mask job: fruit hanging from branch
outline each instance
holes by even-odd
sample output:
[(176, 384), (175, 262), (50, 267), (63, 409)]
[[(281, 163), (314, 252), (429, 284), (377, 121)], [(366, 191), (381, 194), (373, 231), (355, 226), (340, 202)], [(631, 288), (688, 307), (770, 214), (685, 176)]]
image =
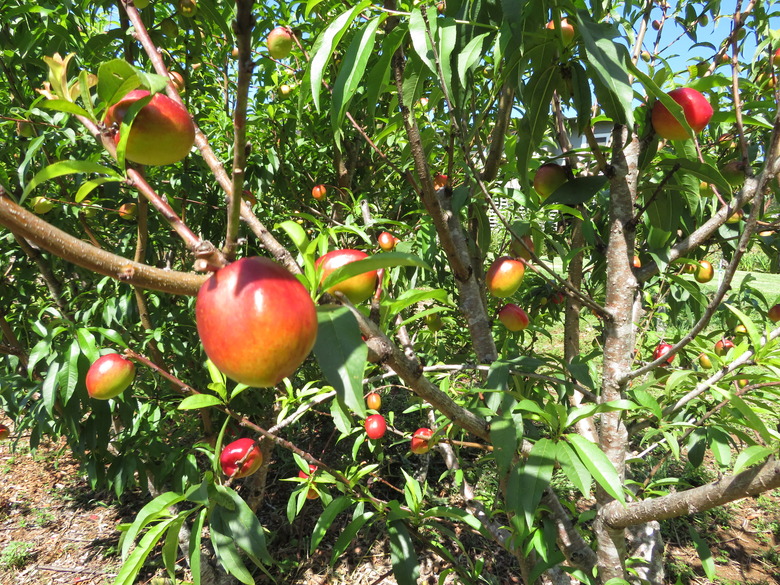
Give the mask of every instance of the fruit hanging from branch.
[(312, 196), (315, 200), (320, 201), (325, 199), (327, 194), (327, 188), (321, 184), (317, 184), (312, 189)]
[(271, 57), (278, 60), (287, 58), (292, 50), (293, 42), (293, 38), (292, 31), (286, 27), (279, 26), (273, 29), (269, 34), (267, 38), (267, 47)]
[[(685, 119), (688, 124), (693, 130), (697, 134), (703, 130), (709, 122), (713, 114), (713, 109), (708, 100), (699, 91), (689, 88), (677, 88), (667, 94), (682, 107)], [(684, 140), (690, 138), (687, 131), (660, 101), (656, 101), (652, 110), (651, 117), (653, 128), (658, 135), (668, 140)]]
[(410, 446), (412, 453), (419, 454), (426, 454), (431, 448), (431, 440), (434, 433), (430, 428), (420, 428), (413, 433)]
[(519, 306), (513, 303), (508, 303), (498, 311), (498, 317), (502, 324), (509, 330), (513, 332), (517, 332), (522, 331), (527, 328), (530, 320), (526, 312)]
[[(660, 343), (655, 349), (653, 353), (653, 361), (661, 358), (665, 356), (669, 353), (673, 346), (667, 343)], [(670, 364), (674, 361), (675, 355), (673, 354), (666, 359), (661, 365), (664, 366)]]
[(388, 252), (392, 251), (395, 247), (397, 240), (390, 232), (385, 231), (380, 233), (378, 237), (378, 242), (379, 246), (383, 251)]
[(246, 477), (254, 473), (259, 469), (263, 462), (263, 457), (259, 446), (256, 441), (250, 438), (241, 438), (226, 445), (223, 449), (220, 455), (220, 464), (223, 474), (228, 477), (237, 478), (241, 478)]
[(717, 356), (724, 356), (731, 349), (735, 347), (735, 345), (733, 341), (727, 338), (724, 338), (715, 343), (714, 350)]
[(695, 267), (694, 277), (698, 282), (702, 283), (706, 283), (712, 280), (714, 276), (714, 269), (711, 263), (706, 260), (702, 260), (699, 265)]
[[(560, 19), (560, 31), (564, 46), (567, 47), (572, 44), (575, 32), (573, 25), (569, 23), (567, 18)], [(547, 23), (546, 28), (549, 30), (558, 30), (555, 21), (552, 20)]]
[(485, 282), (489, 292), (494, 296), (498, 298), (505, 298), (510, 296), (516, 292), (523, 280), (525, 269), (523, 262), (507, 256), (502, 256), (493, 261), (486, 274), (485, 278)]
[[(165, 95), (157, 93), (135, 116), (126, 145), (125, 156), (127, 160), (143, 165), (165, 165), (175, 163), (185, 158), (192, 148), (195, 138), (195, 126), (187, 110), (177, 102)], [(139, 100), (149, 95), (148, 90), (133, 90), (108, 109), (105, 119), (105, 125), (110, 129), (117, 129), (114, 138), (117, 145), (120, 140), (119, 127), (127, 115), (130, 107)]]
[(271, 387), (292, 374), (308, 356), (315, 342), (318, 324), (315, 306), (307, 290), (289, 271), (270, 259), (257, 257), (239, 259), (215, 273), (200, 287), (196, 302), (196, 319), (198, 332), (206, 354), (219, 370), (233, 380), (253, 387)]
[(374, 414), (367, 417), (364, 424), (366, 434), (370, 439), (375, 440), (382, 438), (386, 431), (387, 426), (384, 417), (378, 414)]
[(86, 386), (89, 396), (95, 399), (106, 400), (116, 397), (129, 387), (135, 377), (135, 364), (131, 361), (116, 353), (111, 353), (98, 358), (90, 367), (86, 376)]
[[(299, 470), (298, 477), (302, 479), (307, 479), (311, 476), (317, 471), (318, 467), (312, 464), (309, 464), (309, 474), (302, 470)], [(319, 494), (315, 488), (310, 487), (307, 492), (306, 498), (310, 500), (319, 498)]]
[(368, 409), (379, 411), (381, 407), (382, 402), (381, 397), (377, 392), (371, 392), (366, 397), (366, 405)]
[[(369, 298), (375, 291), (378, 280), (378, 271), (369, 271), (349, 278), (325, 290), (330, 294), (341, 291), (353, 304), (357, 304)], [(339, 249), (327, 253), (315, 261), (315, 266), (322, 270), (322, 280), (338, 268), (350, 263), (368, 258), (368, 254), (362, 251), (353, 249)]]
[(534, 176), (533, 183), (534, 188), (543, 200), (547, 199), (554, 191), (568, 181), (568, 177), (565, 168), (554, 163), (546, 163), (541, 166), (537, 170)]

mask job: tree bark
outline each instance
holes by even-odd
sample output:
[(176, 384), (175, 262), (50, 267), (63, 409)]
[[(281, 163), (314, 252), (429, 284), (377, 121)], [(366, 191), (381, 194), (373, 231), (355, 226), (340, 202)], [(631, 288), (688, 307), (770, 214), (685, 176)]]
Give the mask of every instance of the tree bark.
[(735, 475), (725, 476), (709, 484), (664, 496), (630, 503), (625, 508), (619, 502), (612, 502), (599, 510), (599, 516), (609, 528), (620, 529), (633, 525), (658, 520), (662, 520), (700, 512), (743, 498), (758, 495), (766, 491), (780, 487), (780, 461), (770, 458), (763, 463)]
[[(616, 126), (613, 134), (614, 154), (608, 173), (610, 184), (609, 240), (607, 250), (607, 272), (606, 307), (609, 317), (605, 323), (605, 337), (601, 403), (622, 399), (624, 387), (620, 379), (630, 370), (635, 342), (635, 329), (632, 318), (635, 299), (638, 292), (638, 284), (632, 269), (635, 234), (633, 220), (638, 174), (639, 141), (629, 134), (626, 127)], [(600, 520), (593, 524), (598, 546), (597, 550), (599, 581), (605, 582), (613, 578), (625, 578), (623, 563), (626, 556), (625, 534)], [(600, 416), (600, 447), (615, 468), (621, 480), (625, 475), (625, 461), (628, 445), (628, 435), (620, 412), (606, 412)], [(595, 494), (600, 508), (606, 505), (614, 499), (598, 486)]]

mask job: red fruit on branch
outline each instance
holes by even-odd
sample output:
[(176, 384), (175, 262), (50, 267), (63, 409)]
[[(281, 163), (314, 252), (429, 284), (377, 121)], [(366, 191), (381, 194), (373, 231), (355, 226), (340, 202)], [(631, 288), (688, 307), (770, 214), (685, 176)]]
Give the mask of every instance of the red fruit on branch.
[[(357, 304), (367, 299), (373, 294), (378, 282), (378, 271), (369, 271), (349, 278), (327, 289), (328, 294), (340, 292), (347, 296), (353, 304)], [(319, 258), (314, 265), (322, 270), (322, 281), (335, 270), (349, 263), (368, 258), (366, 253), (358, 250), (350, 249), (341, 249), (332, 251)]]
[[(318, 467), (312, 464), (309, 464), (309, 474), (302, 470), (299, 470), (298, 477), (302, 479), (307, 479), (317, 471)], [(319, 493), (312, 487), (310, 487), (307, 492), (306, 498), (311, 500), (319, 498)]]
[(2, 440), (6, 440), (10, 435), (10, 429), (5, 425), (4, 424), (0, 424), (0, 441)]
[(376, 440), (382, 438), (386, 431), (386, 423), (384, 417), (378, 414), (374, 414), (367, 417), (365, 421), (364, 426), (367, 436), (371, 439)]
[(519, 239), (512, 238), (509, 246), (511, 253), (516, 257), (528, 261), (531, 259), (531, 252), (535, 253), (535, 246), (532, 238), (530, 234), (526, 234)]
[(292, 32), (289, 28), (280, 26), (273, 29), (269, 34), (267, 38), (267, 46), (270, 56), (275, 59), (284, 59), (289, 56), (293, 45), (293, 37)]
[[(563, 41), (563, 46), (569, 46), (572, 42), (574, 37), (575, 31), (573, 26), (568, 22), (567, 18), (563, 18), (560, 22), (560, 28), (561, 34)], [(556, 30), (557, 28), (555, 21), (550, 20), (545, 27), (550, 30)]]
[(724, 356), (731, 349), (735, 347), (735, 345), (731, 339), (724, 338), (715, 343), (714, 350), (717, 356)]
[(527, 314), (522, 308), (515, 304), (509, 303), (502, 308), (498, 313), (498, 317), (502, 324), (509, 330), (515, 332), (524, 330), (528, 325), (530, 320)]
[(196, 319), (198, 332), (207, 356), (222, 372), (235, 381), (254, 387), (274, 386), (297, 369), (313, 348), (318, 326), (315, 306), (307, 290), (290, 272), (270, 259), (254, 257), (238, 260), (214, 273), (200, 288), (196, 302)]
[[(700, 133), (709, 122), (713, 114), (713, 108), (703, 94), (691, 88), (678, 88), (668, 93), (669, 97), (681, 105), (686, 121), (695, 133)], [(689, 134), (661, 102), (657, 101), (653, 107), (651, 115), (652, 124), (656, 133), (663, 138), (670, 140), (684, 140), (689, 138)]]
[(228, 444), (223, 449), (220, 455), (220, 464), (223, 474), (228, 477), (239, 478), (246, 477), (256, 472), (262, 464), (263, 458), (260, 448), (256, 441), (250, 438), (242, 438)]
[[(176, 163), (186, 157), (194, 144), (195, 136), (195, 126), (187, 110), (177, 102), (165, 95), (158, 93), (137, 113), (133, 121), (126, 147), (125, 156), (127, 160), (146, 165), (163, 165)], [(105, 126), (118, 128), (127, 115), (129, 108), (137, 101), (149, 95), (148, 90), (133, 90), (108, 109), (105, 119)], [(115, 141), (118, 145), (120, 139), (120, 131), (115, 133)]]
[(131, 361), (116, 353), (111, 353), (98, 358), (90, 367), (86, 376), (86, 387), (90, 397), (101, 400), (105, 400), (119, 396), (132, 382), (135, 375), (135, 364)]
[(780, 319), (780, 304), (776, 304), (769, 309), (767, 314), (769, 318), (773, 323), (777, 323)]
[(694, 277), (698, 282), (703, 283), (709, 282), (713, 279), (714, 275), (714, 269), (710, 262), (703, 259), (695, 268)]
[(492, 263), (487, 272), (485, 278), (485, 282), (489, 292), (494, 296), (498, 298), (503, 298), (508, 297), (516, 292), (523, 280), (525, 269), (523, 262), (507, 256), (503, 256), (498, 258)]
[(397, 240), (390, 232), (385, 231), (380, 233), (378, 237), (378, 242), (379, 246), (383, 251), (388, 252), (392, 251), (395, 247)]
[(543, 200), (547, 199), (551, 194), (561, 186), (568, 181), (568, 177), (565, 168), (554, 163), (546, 163), (539, 167), (534, 176), (533, 183), (534, 188)]
[(316, 200), (320, 201), (325, 199), (327, 195), (327, 189), (325, 185), (319, 184), (312, 187), (312, 197)]
[(417, 454), (426, 454), (431, 448), (431, 439), (434, 433), (430, 428), (420, 428), (413, 433), (411, 440), (411, 452)]
[(381, 407), (382, 402), (381, 397), (377, 392), (371, 392), (366, 397), (366, 406), (370, 409), (378, 411)]
[[(660, 343), (655, 349), (653, 353), (653, 362), (669, 353), (673, 346), (667, 343)], [(671, 355), (661, 365), (671, 364), (675, 357), (675, 355)]]

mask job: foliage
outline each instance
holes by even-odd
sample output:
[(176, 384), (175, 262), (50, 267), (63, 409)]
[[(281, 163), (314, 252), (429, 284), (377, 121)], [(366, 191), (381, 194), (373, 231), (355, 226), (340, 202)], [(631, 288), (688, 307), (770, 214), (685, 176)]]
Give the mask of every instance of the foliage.
[[(151, 500), (123, 530), (123, 566), (115, 582), (130, 584), (156, 546), (172, 578), (182, 548), (196, 584), (206, 579), (207, 545), (225, 571), (243, 584), (274, 570), (274, 537), (262, 527), (253, 493), (265, 474), (234, 482), (219, 473), (218, 454), (227, 437), (246, 434), (262, 440), (292, 484), (286, 518), (295, 523), (313, 489), (323, 506), (310, 543), (314, 553), (338, 517), (347, 525), (333, 545), (333, 563), (362, 532), (380, 529), (386, 536), (397, 582), (416, 583), (418, 550), (426, 547), (444, 558), (465, 583), (488, 579), (478, 561), (457, 559), (442, 542), (459, 542), (464, 525), (512, 553), (525, 583), (558, 565), (581, 583), (620, 582), (646, 576), (623, 568), (631, 552), (623, 528), (661, 517), (674, 494), (685, 493), (692, 509), (706, 504), (665, 462), (686, 460), (697, 469), (708, 457), (724, 476), (748, 478), (777, 466), (780, 334), (765, 316), (778, 299), (749, 276), (730, 289), (735, 268), (777, 268), (776, 195), (780, 135), (775, 92), (775, 6), (756, 5), (734, 18), (716, 2), (667, 5), (532, 2), (356, 3), (321, 1), (256, 5), (198, 0), (195, 17), (161, 1), (142, 7), (85, 1), (47, 6), (0, 0), (3, 17), (0, 89), (13, 100), (0, 114), (0, 222), (2, 350), (0, 406), (35, 448), (44, 438), (64, 436), (95, 488), (111, 488), (117, 496), (137, 487), (150, 488)], [(319, 304), (319, 336), (312, 357), (275, 389), (252, 389), (228, 380), (204, 357), (194, 323), (192, 270), (214, 271), (236, 255), (270, 255), (296, 273)], [(176, 166), (138, 168), (124, 163), (124, 142), (116, 145), (102, 121), (107, 108), (137, 86), (181, 98), (203, 134), (198, 149)], [(504, 303), (485, 294), (484, 270), (524, 235), (531, 235), (535, 251), (514, 302), (528, 310), (532, 324), (513, 334), (492, 319)], [(682, 122), (682, 109), (665, 93), (683, 84), (703, 92), (717, 111), (703, 133), (684, 141), (660, 141), (650, 122), (649, 110), (658, 99)], [(132, 390), (110, 401), (91, 400), (83, 384), (89, 365), (109, 350), (123, 352), (140, 365)], [(431, 426), (449, 467), (437, 478), (415, 476), (407, 439), (420, 426)], [(357, 308), (321, 292), (351, 275), (381, 269), (381, 286), (373, 299)], [(390, 432), (381, 442), (366, 439), (364, 394), (379, 390)], [(376, 253), (321, 280), (314, 260), (336, 247)], [(569, 180), (545, 199), (531, 187), (536, 169), (548, 162), (562, 164)], [(279, 25), (292, 27), (297, 40), (290, 57), (276, 62), (266, 52), (265, 34)], [(713, 284), (698, 283), (685, 267), (705, 259), (721, 260)], [(649, 365), (654, 347), (663, 342), (675, 344), (673, 366)], [(394, 252), (379, 253), (375, 238), (386, 229), (400, 238)], [(21, 214), (43, 195), (54, 207), (39, 217)], [(440, 501), (433, 483), (477, 497)], [(128, 200), (138, 203), (138, 219), (130, 222), (115, 213)], [(773, 487), (749, 485), (727, 496), (732, 500)], [(146, 267), (160, 268), (155, 285), (139, 285)], [(559, 32), (562, 17), (575, 26), (572, 43)], [(714, 343), (732, 337), (736, 347), (718, 356)], [(178, 95), (167, 72), (180, 72), (186, 89)], [(329, 188), (322, 201), (308, 196), (319, 183)], [(91, 244), (68, 243), (52, 226)], [(708, 479), (699, 487), (715, 494), (720, 484)], [(690, 532), (704, 558), (706, 543)]]

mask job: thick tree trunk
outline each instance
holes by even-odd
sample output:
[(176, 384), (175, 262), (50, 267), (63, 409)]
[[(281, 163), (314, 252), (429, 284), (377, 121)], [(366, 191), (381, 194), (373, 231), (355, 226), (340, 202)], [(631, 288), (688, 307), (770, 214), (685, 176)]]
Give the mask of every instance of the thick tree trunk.
[[(635, 234), (633, 219), (638, 172), (639, 141), (624, 127), (616, 126), (613, 135), (615, 150), (608, 174), (610, 181), (610, 227), (607, 251), (607, 273), (606, 306), (609, 318), (605, 320), (605, 338), (601, 402), (608, 402), (623, 398), (624, 387), (621, 381), (623, 375), (630, 370), (635, 342), (635, 330), (633, 320), (635, 299), (638, 292), (638, 284), (632, 269)], [(624, 531), (609, 526), (598, 517), (594, 527), (597, 543), (598, 578), (602, 583), (614, 578), (625, 578), (623, 563), (626, 557), (626, 545)], [(621, 480), (625, 475), (625, 459), (628, 447), (628, 435), (620, 412), (607, 412), (600, 416), (600, 447), (614, 466)], [(596, 494), (599, 508), (608, 504), (614, 499), (602, 489), (598, 488)]]

